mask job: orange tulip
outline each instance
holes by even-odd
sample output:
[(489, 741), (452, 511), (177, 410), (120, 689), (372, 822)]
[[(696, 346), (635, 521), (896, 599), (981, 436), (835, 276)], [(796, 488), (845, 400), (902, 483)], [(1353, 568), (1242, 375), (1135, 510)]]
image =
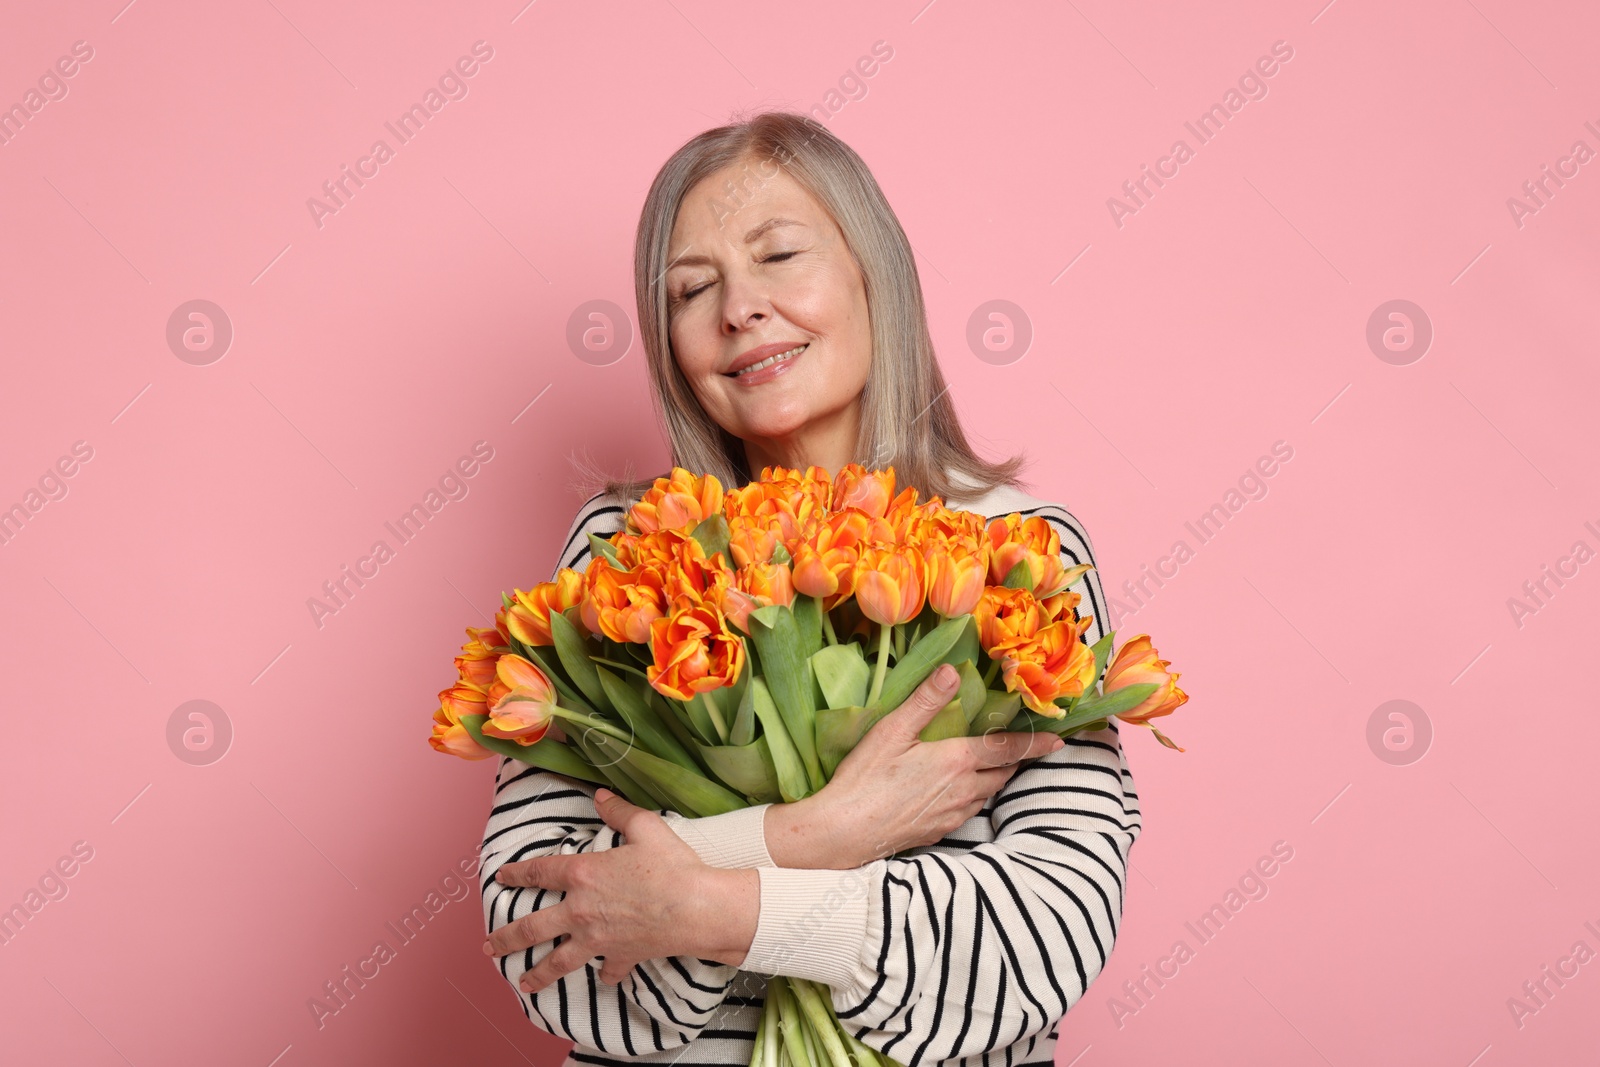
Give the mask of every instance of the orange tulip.
[(895, 473), (892, 466), (884, 470), (868, 472), (861, 465), (852, 463), (842, 469), (833, 487), (832, 508), (836, 511), (855, 508), (872, 517), (884, 518), (895, 499)]
[(1043, 600), (1061, 591), (1089, 567), (1074, 568), (1070, 574), (1061, 559), (1059, 534), (1043, 516), (1031, 516), (1023, 521), (1017, 512), (1005, 517), (993, 520), (986, 530), (991, 549), (990, 581), (995, 584), (1002, 584), (1019, 562), (1027, 562), (1031, 578), (1031, 590), (1039, 600)]
[(1020, 643), (1033, 639), (1040, 629), (1050, 622), (1039, 603), (1027, 589), (1011, 589), (1001, 586), (990, 586), (985, 589), (973, 611), (978, 629), (980, 645), (993, 658), (1000, 658), (1006, 650)]
[(1081, 696), (1093, 682), (1095, 669), (1094, 655), (1080, 639), (1087, 622), (1077, 623), (1061, 620), (1044, 627), (1032, 638), (1013, 644), (1002, 656), (1002, 674), (1008, 691), (1020, 693), (1026, 706), (1039, 714), (1053, 718), (1063, 717), (1065, 710), (1054, 703), (1057, 698)]
[(495, 661), (508, 644), (508, 640), (498, 627), (481, 628), (467, 627), (466, 632), (470, 638), (454, 661), (461, 679), (475, 686), (487, 688), (494, 676)]
[(665, 529), (689, 531), (705, 519), (722, 511), (724, 493), (720, 482), (712, 475), (697, 477), (682, 468), (674, 468), (668, 478), (657, 478), (652, 487), (628, 512), (627, 525), (630, 531), (645, 534)]
[(940, 615), (947, 618), (972, 613), (986, 589), (987, 562), (984, 555), (975, 545), (970, 547), (954, 543), (933, 546), (927, 553), (927, 600)]
[(540, 583), (527, 592), (513, 590), (514, 603), (506, 609), (506, 623), (510, 633), (522, 643), (531, 647), (552, 645), (553, 641), (550, 631), (549, 615), (553, 612), (562, 613), (581, 601), (584, 591), (584, 575), (569, 568), (561, 568), (553, 582)]
[(433, 714), (432, 734), (429, 739), (430, 745), (437, 751), (471, 760), (479, 760), (491, 757), (494, 753), (480, 745), (466, 729), (453, 709), (448, 705), (441, 705)]
[(854, 569), (855, 600), (864, 614), (875, 622), (886, 625), (905, 623), (922, 611), (926, 595), (926, 567), (920, 554), (916, 550), (895, 546), (890, 547), (870, 546), (860, 554)]
[(534, 744), (544, 737), (554, 719), (552, 712), (556, 705), (556, 694), (547, 676), (534, 664), (519, 655), (509, 653), (500, 657), (496, 669), (496, 679), (488, 691), (488, 718), (481, 727), (485, 736), (514, 740), (524, 746)]
[(743, 639), (729, 629), (725, 616), (715, 605), (701, 603), (683, 607), (652, 623), (650, 645), (653, 663), (645, 670), (649, 684), (664, 695), (687, 701), (699, 693), (730, 685), (738, 678), (746, 659)]
[(741, 568), (754, 563), (769, 563), (782, 543), (777, 529), (759, 525), (745, 516), (738, 516), (730, 522), (730, 552), (736, 565)]
[(750, 612), (758, 608), (775, 604), (786, 606), (793, 604), (795, 589), (789, 567), (774, 563), (752, 563), (738, 571), (734, 585), (722, 590), (720, 606), (729, 620), (741, 631), (749, 633), (748, 618)]
[(793, 576), (796, 589), (805, 595), (824, 598), (824, 608), (830, 608), (853, 593), (855, 566), (859, 556), (859, 546), (867, 539), (873, 521), (861, 511), (849, 511), (830, 516), (825, 521), (818, 519), (808, 525), (805, 539), (798, 543), (794, 551)]
[(660, 570), (647, 567), (632, 571), (618, 570), (602, 559), (591, 566), (585, 576), (586, 590), (579, 609), (584, 626), (590, 633), (599, 633), (614, 641), (642, 644), (648, 641), (650, 624), (664, 614), (669, 604)]
[(1160, 659), (1147, 634), (1140, 634), (1126, 640), (1107, 668), (1102, 685), (1103, 692), (1107, 695), (1133, 684), (1154, 683), (1159, 687), (1139, 705), (1116, 716), (1126, 722), (1138, 725), (1148, 725), (1148, 720), (1169, 714), (1187, 701), (1188, 696), (1176, 683), (1181, 674), (1167, 671), (1170, 662)]

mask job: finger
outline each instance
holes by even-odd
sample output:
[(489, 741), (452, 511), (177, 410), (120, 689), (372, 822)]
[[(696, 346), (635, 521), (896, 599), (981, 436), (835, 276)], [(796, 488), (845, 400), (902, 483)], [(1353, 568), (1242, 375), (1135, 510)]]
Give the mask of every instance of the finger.
[(948, 664), (942, 664), (929, 675), (900, 706), (884, 717), (893, 722), (892, 731), (902, 740), (909, 741), (917, 738), (924, 727), (955, 697), (959, 684), (959, 673)]
[(592, 954), (574, 939), (569, 937), (548, 954), (533, 968), (522, 975), (518, 985), (524, 992), (535, 993), (556, 981), (566, 974), (581, 968), (592, 958)]
[(1013, 776), (1020, 765), (1014, 763), (1004, 766), (981, 769), (974, 772), (980, 790), (985, 798), (997, 792), (1007, 784)]
[(595, 803), (597, 812), (608, 826), (621, 832), (635, 811), (642, 810), (623, 797), (608, 789), (600, 787), (595, 792)]
[(1044, 755), (1058, 750), (1065, 744), (1058, 736), (1048, 731), (992, 731), (978, 738), (969, 738), (969, 743), (974, 743), (974, 753), (980, 765), (986, 767), (997, 767)]
[(600, 980), (606, 984), (615, 985), (620, 983), (636, 965), (638, 961), (631, 961), (619, 958), (615, 960), (603, 956), (604, 962), (599, 974)]
[(502, 885), (546, 888), (564, 891), (570, 888), (570, 873), (566, 868), (579, 857), (575, 855), (554, 855), (533, 858), (529, 860), (504, 864), (496, 871), (495, 880)]
[(566, 931), (567, 925), (564, 913), (567, 905), (563, 902), (548, 908), (533, 912), (495, 929), (485, 941), (485, 954), (498, 957), (553, 940)]

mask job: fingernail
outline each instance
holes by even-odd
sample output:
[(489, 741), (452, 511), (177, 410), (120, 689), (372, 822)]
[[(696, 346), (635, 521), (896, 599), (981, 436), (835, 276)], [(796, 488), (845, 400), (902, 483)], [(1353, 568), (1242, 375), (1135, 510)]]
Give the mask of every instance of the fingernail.
[(486, 940), (482, 946), (484, 954), (489, 955), (493, 955), (493, 947), (490, 941)]
[(597, 800), (603, 800), (607, 799), (613, 795), (611, 791), (603, 787), (601, 787), (596, 790), (595, 796)]
[(948, 664), (942, 664), (935, 672), (935, 684), (941, 688), (949, 688), (954, 685), (958, 677), (955, 669)]
[(1065, 741), (1060, 738), (1056, 738), (1046, 751), (1049, 752), (1055, 752), (1065, 747)]

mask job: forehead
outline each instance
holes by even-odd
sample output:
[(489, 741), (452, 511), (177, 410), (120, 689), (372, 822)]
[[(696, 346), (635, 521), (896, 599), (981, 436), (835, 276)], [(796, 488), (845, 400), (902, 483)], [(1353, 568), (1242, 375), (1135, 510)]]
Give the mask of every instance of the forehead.
[(815, 232), (836, 229), (830, 216), (818, 201), (773, 160), (745, 160), (703, 178), (686, 195), (674, 223), (669, 243), (669, 264), (699, 262), (701, 254), (713, 256), (719, 252), (736, 251), (770, 234), (782, 234), (806, 227)]

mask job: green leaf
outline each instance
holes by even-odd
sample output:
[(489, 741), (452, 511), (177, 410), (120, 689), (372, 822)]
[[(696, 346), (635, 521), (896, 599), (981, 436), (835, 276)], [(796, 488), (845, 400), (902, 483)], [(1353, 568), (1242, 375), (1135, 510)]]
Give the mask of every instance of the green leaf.
[(729, 549), (730, 537), (730, 530), (726, 519), (719, 513), (708, 517), (697, 525), (690, 536), (701, 545), (708, 559), (720, 552), (731, 566), (731, 557)]
[(593, 712), (594, 708), (588, 703), (571, 683), (561, 669), (553, 648), (524, 645), (512, 637), (512, 650), (539, 666), (556, 688), (562, 699), (563, 703), (580, 710)]
[(1159, 688), (1158, 683), (1142, 683), (1126, 686), (1110, 694), (1098, 697), (1088, 693), (1075, 705), (1073, 715), (1091, 714), (1100, 717), (1107, 717), (1131, 710), (1141, 704)]
[(1095, 668), (1092, 682), (1090, 683), (1089, 690), (1093, 690), (1097, 687), (1105, 669), (1111, 650), (1115, 631), (1110, 631), (1092, 645), (1091, 649), (1095, 659)]
[(584, 734), (568, 733), (568, 738), (575, 749), (583, 753), (595, 768), (611, 780), (607, 787), (641, 808), (658, 808), (662, 804), (642, 787), (619, 761), (614, 753), (609, 753), (594, 739), (606, 735), (588, 731)]
[(911, 647), (888, 674), (876, 705), (884, 709), (893, 710), (903, 703), (940, 663), (948, 662), (950, 653), (955, 649), (964, 631), (974, 626), (973, 616), (959, 616), (947, 620), (926, 634)]
[(793, 612), (787, 607), (771, 605), (752, 611), (749, 616), (750, 635), (758, 650), (770, 694), (785, 722), (799, 754), (812, 790), (819, 790), (825, 783), (816, 755), (815, 717), (809, 661), (802, 653), (802, 642)]
[(688, 722), (699, 741), (706, 744), (720, 744), (722, 739), (715, 727), (705, 702), (696, 698), (686, 702), (673, 698), (670, 706), (682, 712), (682, 718)]
[(886, 716), (890, 711), (876, 707), (846, 706), (819, 709), (816, 715), (818, 755), (825, 775), (830, 779), (846, 756), (876, 723)]
[(965, 723), (970, 723), (980, 713), (984, 706), (987, 690), (982, 677), (971, 660), (963, 660), (956, 664), (959, 675), (958, 699), (962, 709)]
[(591, 532), (587, 535), (593, 558), (607, 560), (611, 565), (620, 570), (626, 570), (621, 564), (614, 545), (608, 539)]
[(532, 745), (524, 746), (515, 741), (483, 735), (480, 729), (489, 716), (478, 714), (461, 716), (461, 722), (475, 741), (488, 750), (546, 770), (602, 785), (609, 785), (609, 781), (586, 760), (567, 745), (549, 735)]
[(501, 595), (503, 608), (508, 608), (512, 606), (513, 600), (508, 594), (502, 591)]
[(682, 706), (678, 701), (670, 701), (654, 689), (650, 689), (648, 693), (649, 704), (652, 711), (677, 739), (684, 749), (693, 755), (697, 752), (700, 744), (709, 743), (709, 739), (697, 737), (695, 728), (686, 721), (686, 715), (680, 710)]
[(825, 699), (825, 706), (836, 707), (860, 706), (865, 704), (872, 671), (860, 646), (854, 643), (823, 647), (810, 657), (812, 671)]
[(780, 794), (785, 802), (794, 802), (810, 794), (812, 790), (799, 753), (764, 680), (758, 677), (751, 681), (752, 709), (762, 725), (770, 756), (774, 765)]
[(632, 686), (604, 668), (597, 667), (596, 672), (603, 689), (618, 714), (634, 733), (636, 744), (689, 770), (699, 773), (700, 767), (689, 753), (656, 717), (641, 694)]
[(968, 722), (966, 713), (959, 696), (941, 709), (918, 734), (919, 739), (925, 741), (936, 741), (954, 737), (963, 737), (968, 735)]
[(674, 804), (628, 762), (627, 758), (632, 749), (608, 735), (593, 733), (586, 739), (604, 762), (605, 769), (618, 780), (619, 790), (632, 804), (649, 809), (674, 809)]
[(1017, 589), (1031, 589), (1033, 585), (1033, 579), (1031, 570), (1025, 558), (1016, 564), (1008, 573), (1003, 583), (1004, 588)]
[(757, 721), (754, 710), (754, 695), (747, 681), (742, 687), (742, 696), (738, 703), (733, 725), (730, 732), (729, 745), (736, 747), (750, 745), (756, 738), (755, 730)]
[(823, 643), (819, 601), (815, 598), (797, 594), (790, 608), (795, 618), (796, 628), (800, 638), (802, 655), (809, 657), (821, 649)]
[(980, 736), (994, 730), (1008, 730), (1015, 728), (1011, 726), (1022, 706), (1021, 694), (998, 691), (987, 691), (983, 704), (969, 728), (969, 735)]
[(700, 753), (715, 777), (746, 797), (751, 805), (781, 801), (781, 795), (777, 782), (777, 775), (766, 737), (760, 737), (751, 743), (735, 746), (700, 746)]
[(564, 614), (551, 611), (550, 618), (551, 631), (555, 649), (563, 670), (587, 700), (597, 708), (606, 709), (608, 705), (597, 672), (597, 668), (589, 656), (584, 638)]
[(677, 811), (685, 816), (697, 818), (726, 813), (749, 806), (743, 798), (703, 775), (651, 754), (638, 746), (625, 747), (607, 737), (605, 744), (608, 752), (615, 752), (640, 784), (665, 801), (657, 806)]

